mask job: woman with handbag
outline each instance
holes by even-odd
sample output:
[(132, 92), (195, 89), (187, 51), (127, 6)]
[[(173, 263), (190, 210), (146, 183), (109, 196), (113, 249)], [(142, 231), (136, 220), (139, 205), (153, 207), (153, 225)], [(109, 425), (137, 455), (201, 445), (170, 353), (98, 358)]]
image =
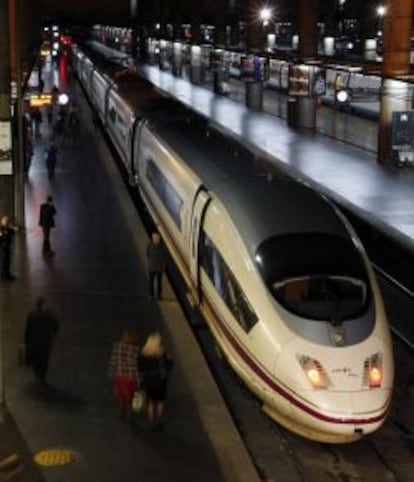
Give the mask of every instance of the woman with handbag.
[(139, 351), (137, 343), (137, 337), (135, 332), (126, 328), (122, 333), (120, 340), (114, 344), (111, 354), (109, 366), (109, 375), (112, 381), (113, 394), (119, 403), (122, 418), (128, 423), (132, 423), (132, 401), (134, 393), (137, 390), (139, 379), (136, 361)]
[(157, 332), (151, 334), (147, 339), (138, 356), (138, 371), (141, 377), (146, 396), (147, 410), (147, 416), (150, 423), (157, 423), (159, 427), (163, 426), (165, 413), (165, 406), (167, 394), (167, 387), (170, 373), (174, 362), (168, 356), (165, 349), (161, 335)]

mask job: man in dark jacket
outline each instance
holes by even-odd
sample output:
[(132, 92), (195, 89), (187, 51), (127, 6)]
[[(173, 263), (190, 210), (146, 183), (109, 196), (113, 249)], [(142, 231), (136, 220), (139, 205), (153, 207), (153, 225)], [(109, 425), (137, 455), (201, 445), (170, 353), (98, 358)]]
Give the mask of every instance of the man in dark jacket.
[(12, 241), (15, 233), (13, 228), (10, 224), (9, 216), (2, 216), (0, 223), (0, 248), (1, 270), (1, 279), (4, 281), (10, 281), (14, 279), (14, 278), (10, 272), (11, 255), (11, 251)]
[(49, 179), (53, 179), (55, 175), (55, 170), (57, 159), (57, 149), (53, 141), (50, 144), (48, 149), (46, 153), (46, 165)]
[(163, 245), (161, 243), (161, 239), (158, 233), (154, 232), (151, 237), (151, 241), (148, 243), (147, 250), (147, 260), (149, 275), (149, 286), (150, 296), (153, 297), (156, 290), (158, 300), (160, 299), (162, 294), (162, 274), (165, 268), (165, 254)]
[(50, 234), (51, 228), (55, 227), (54, 217), (56, 214), (56, 210), (54, 205), (52, 196), (48, 196), (46, 202), (40, 206), (39, 221), (39, 226), (41, 226), (43, 231), (44, 240), (43, 241), (43, 253), (46, 254), (53, 255), (54, 253), (51, 248), (50, 241)]
[(59, 324), (53, 312), (44, 308), (45, 302), (43, 298), (39, 297), (36, 302), (36, 309), (29, 313), (26, 320), (25, 332), (26, 360), (28, 364), (32, 365), (35, 375), (42, 383), (46, 383), (46, 377), (48, 369), (50, 354), (56, 335), (59, 329)]

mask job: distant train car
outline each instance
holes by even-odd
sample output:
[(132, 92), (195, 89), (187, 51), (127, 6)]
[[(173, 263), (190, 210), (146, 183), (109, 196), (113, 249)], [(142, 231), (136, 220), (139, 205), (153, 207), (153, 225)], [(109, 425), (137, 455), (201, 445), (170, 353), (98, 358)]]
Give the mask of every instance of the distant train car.
[[(136, 181), (143, 199), (159, 229), (164, 241), (181, 272), (191, 294), (205, 318), (219, 346), (233, 368), (245, 383), (261, 399), (265, 412), (291, 430), (311, 439), (331, 443), (351, 442), (379, 428), (386, 418), (390, 406), (394, 373), (391, 339), (380, 291), (368, 258), (354, 231), (340, 211), (325, 198), (304, 185), (279, 176), (263, 177), (262, 163), (253, 153), (223, 135), (205, 118), (193, 112), (142, 80), (124, 82), (95, 72), (107, 81), (102, 98), (105, 125), (132, 179)], [(74, 62), (81, 80), (84, 61)], [(94, 84), (84, 81), (84, 86), (91, 99), (95, 94), (88, 87)]]

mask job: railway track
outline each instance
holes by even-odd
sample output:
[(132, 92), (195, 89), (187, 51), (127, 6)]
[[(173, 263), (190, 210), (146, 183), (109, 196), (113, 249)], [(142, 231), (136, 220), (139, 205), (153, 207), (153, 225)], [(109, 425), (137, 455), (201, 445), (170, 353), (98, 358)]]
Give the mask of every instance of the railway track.
[(410, 376), (412, 361), (412, 351), (397, 340), (398, 357), (396, 361), (397, 379), (393, 404), (390, 415), (383, 427), (375, 433), (353, 444), (337, 445), (323, 444), (307, 440), (291, 433), (267, 417), (261, 410), (260, 403), (244, 386), (214, 348), (214, 342), (207, 329), (198, 321), (196, 330), (198, 338), (241, 434), (263, 480), (267, 482), (412, 482), (414, 470), (414, 391), (407, 382)]
[[(392, 333), (409, 347), (414, 350), (414, 327), (410, 320), (409, 307), (414, 305), (414, 264), (414, 252), (409, 245), (392, 237), (387, 233), (382, 233), (364, 220), (340, 206), (340, 207), (356, 230), (366, 250), (379, 279), (383, 291), (388, 288), (386, 304), (388, 309), (395, 313), (390, 322)], [(395, 306), (397, 302), (400, 306)]]

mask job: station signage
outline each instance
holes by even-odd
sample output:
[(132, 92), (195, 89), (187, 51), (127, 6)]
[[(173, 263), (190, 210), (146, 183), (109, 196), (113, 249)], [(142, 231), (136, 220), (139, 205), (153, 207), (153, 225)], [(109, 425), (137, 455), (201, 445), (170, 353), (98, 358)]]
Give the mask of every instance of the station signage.
[(31, 94), (30, 97), (29, 102), (31, 107), (41, 107), (53, 104), (53, 97), (52, 93), (40, 93), (38, 94)]

